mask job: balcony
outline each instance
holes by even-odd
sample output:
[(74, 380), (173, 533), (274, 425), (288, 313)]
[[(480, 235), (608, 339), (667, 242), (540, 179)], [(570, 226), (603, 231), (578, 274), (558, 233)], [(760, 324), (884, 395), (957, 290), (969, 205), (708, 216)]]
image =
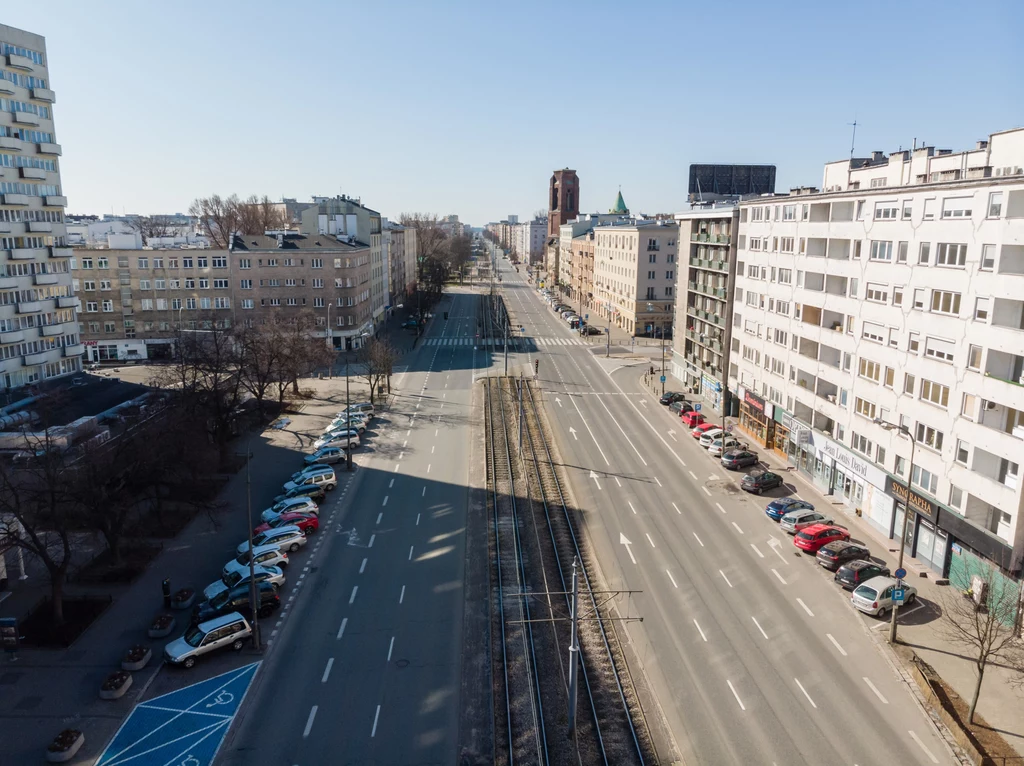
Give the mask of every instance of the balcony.
[(40, 125), (40, 118), (34, 114), (26, 112), (14, 112), (12, 115), (15, 123), (36, 126)]
[(14, 330), (7, 332), (0, 333), (0, 344), (6, 344), (20, 342), (25, 340), (25, 331), (20, 329), (18, 330)]
[(41, 312), (43, 307), (42, 301), (37, 300), (35, 301), (22, 301), (17, 304), (16, 311), (19, 314), (31, 314)]
[(75, 296), (63, 296), (57, 298), (57, 308), (73, 308), (79, 310), (81, 309), (81, 302), (79, 297)]
[(838, 386), (820, 377), (817, 380), (817, 385), (815, 391), (815, 395), (830, 402), (835, 405), (837, 399), (838, 391)]
[(12, 230), (12, 226), (10, 222), (0, 221), (0, 233), (10, 233)]
[(21, 179), (40, 180), (45, 180), (47, 171), (41, 168), (21, 167), (19, 170)]
[(55, 156), (61, 156), (62, 152), (60, 144), (44, 142), (37, 145), (38, 152), (41, 154)]
[(45, 258), (47, 254), (46, 248), (15, 248), (10, 250), (10, 258), (18, 260), (30, 260), (38, 257), (41, 258)]
[(51, 257), (58, 258), (71, 258), (74, 254), (74, 248), (53, 246), (50, 253)]
[(19, 278), (15, 277), (0, 277), (0, 289), (16, 289), (19, 285)]
[(43, 221), (31, 221), (27, 223), (29, 232), (36, 232), (47, 233), (52, 232), (53, 226), (51, 222)]
[(34, 275), (34, 284), (39, 285), (53, 285), (57, 284), (60, 278), (60, 275), (53, 273), (40, 273)]
[(29, 203), (29, 196), (22, 194), (18, 194), (7, 193), (3, 194), (3, 204), (14, 206), (27, 206)]
[(44, 205), (46, 206), (67, 207), (67, 197), (62, 195), (59, 196), (55, 195), (49, 195), (44, 198)]
[(6, 79), (2, 79), (0, 82), (0, 94), (7, 95), (15, 95), (15, 86)]
[(44, 88), (31, 88), (31, 99), (54, 103), (55, 101), (55, 94), (53, 90)]
[(83, 356), (85, 346), (81, 344), (76, 344), (74, 345), (64, 346), (63, 350), (65, 358), (66, 357)]
[(9, 67), (29, 71), (33, 70), (33, 63), (30, 58), (18, 55), (10, 52), (7, 56), (7, 64)]
[(0, 136), (0, 149), (12, 151), (21, 151), (22, 145), (21, 140), (13, 137)]
[(1004, 352), (989, 348), (986, 361), (985, 376), (990, 377), (1017, 385), (1024, 385), (1024, 356)]
[(66, 323), (58, 323), (44, 326), (40, 328), (43, 336), (50, 337), (63, 334), (71, 329)]
[(48, 350), (43, 352), (32, 354), (24, 355), (24, 366), (30, 366), (40, 365), (47, 362), (53, 350)]

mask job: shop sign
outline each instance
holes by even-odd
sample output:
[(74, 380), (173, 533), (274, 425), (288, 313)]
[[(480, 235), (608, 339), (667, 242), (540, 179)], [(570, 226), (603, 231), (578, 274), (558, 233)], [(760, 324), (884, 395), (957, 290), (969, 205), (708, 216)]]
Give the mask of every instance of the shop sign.
[(744, 390), (743, 397), (744, 402), (749, 406), (759, 412), (764, 413), (766, 404), (764, 399), (748, 390)]
[(887, 475), (868, 461), (860, 458), (842, 447), (837, 443), (819, 434), (814, 434), (813, 441), (818, 450), (824, 455), (832, 459), (839, 465), (875, 486), (884, 489), (887, 485)]
[(886, 487), (886, 493), (896, 498), (919, 514), (934, 520), (936, 515), (937, 505), (930, 500), (912, 491), (908, 492), (906, 485), (901, 480), (889, 475)]

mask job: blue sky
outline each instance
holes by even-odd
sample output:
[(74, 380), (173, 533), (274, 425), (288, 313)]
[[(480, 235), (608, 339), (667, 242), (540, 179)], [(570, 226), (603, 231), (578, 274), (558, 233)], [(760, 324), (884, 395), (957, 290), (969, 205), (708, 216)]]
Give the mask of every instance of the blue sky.
[(632, 211), (671, 212), (684, 206), (690, 162), (774, 163), (778, 168), (778, 189), (820, 184), (823, 163), (849, 155), (852, 120), (858, 120), (857, 154), (909, 146), (915, 139), (959, 151), (992, 132), (1024, 125), (1024, 4), (1020, 0), (903, 2), (597, 2), (228, 2), (72, 2), (51, 0), (44, 14), (31, 2), (5, 3), (0, 22), (46, 35), (65, 190), (72, 213), (185, 211), (193, 197), (215, 193), (298, 197), (342, 193), (358, 196), (390, 218), (411, 210), (455, 214), (475, 225), (544, 208), (551, 169), (572, 166), (581, 178), (581, 207), (589, 211), (611, 207), (619, 185)]

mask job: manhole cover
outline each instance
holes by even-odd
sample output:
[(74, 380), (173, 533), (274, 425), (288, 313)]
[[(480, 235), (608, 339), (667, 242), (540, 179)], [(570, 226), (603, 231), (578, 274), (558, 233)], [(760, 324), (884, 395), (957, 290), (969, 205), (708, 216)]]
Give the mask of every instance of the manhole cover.
[(24, 674), (24, 672), (7, 672), (0, 675), (0, 685), (12, 685), (18, 681)]
[(409, 665), (409, 661), (405, 659), (400, 659), (395, 662), (397, 667), (401, 668), (405, 668)]
[(15, 705), (15, 709), (22, 710), (34, 710), (42, 701), (44, 697), (38, 696), (25, 696)]

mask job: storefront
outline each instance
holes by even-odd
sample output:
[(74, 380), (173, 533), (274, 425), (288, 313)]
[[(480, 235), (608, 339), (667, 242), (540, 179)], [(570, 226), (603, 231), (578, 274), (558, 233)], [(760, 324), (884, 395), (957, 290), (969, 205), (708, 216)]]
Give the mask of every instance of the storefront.
[(896, 500), (896, 510), (891, 537), (898, 540), (902, 531), (906, 509), (909, 504), (911, 516), (906, 523), (905, 550), (907, 555), (925, 564), (940, 575), (945, 573), (950, 547), (950, 540), (947, 531), (942, 528), (940, 520), (941, 513), (939, 505), (932, 500), (913, 491), (908, 491), (906, 484), (900, 479), (888, 474), (886, 492)]
[(720, 410), (721, 406), (721, 401), (722, 383), (704, 373), (702, 373), (700, 379), (700, 393), (709, 402), (715, 410)]
[(885, 495), (888, 475), (873, 464), (820, 433), (808, 430), (800, 432), (804, 442), (800, 445), (800, 470), (809, 475), (823, 492), (841, 501), (848, 511), (877, 519), (876, 526), (888, 535), (893, 511), (893, 500)]
[(792, 440), (795, 423), (791, 415), (780, 407), (773, 407), (774, 433), (773, 441), (769, 446), (778, 456), (788, 460), (793, 454), (794, 441)]
[(739, 417), (739, 428), (752, 438), (760, 447), (767, 447), (774, 442), (774, 422), (771, 417), (772, 405), (752, 392), (741, 387), (739, 391), (740, 400)]

